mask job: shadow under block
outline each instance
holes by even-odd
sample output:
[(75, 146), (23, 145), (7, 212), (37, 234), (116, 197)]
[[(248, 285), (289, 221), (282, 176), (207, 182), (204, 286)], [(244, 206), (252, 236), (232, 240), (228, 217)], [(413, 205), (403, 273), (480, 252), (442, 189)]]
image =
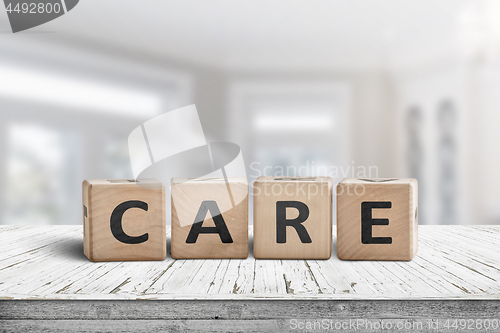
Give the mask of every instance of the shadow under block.
[(82, 185), (83, 189), (84, 246), (84, 253), (90, 261), (119, 261), (142, 260), (163, 260), (166, 256), (166, 228), (165, 191), (162, 183), (153, 179), (144, 179), (137, 182), (133, 180), (85, 180)]
[(329, 177), (301, 177), (297, 178), (285, 177), (259, 177), (254, 184), (254, 242), (253, 253), (255, 258), (260, 259), (330, 259), (332, 250), (332, 196), (333, 180)]
[(248, 184), (246, 178), (228, 178), (226, 183), (225, 178), (172, 178), (171, 185), (172, 218), (171, 223), (171, 254), (174, 259), (243, 259), (248, 257)]
[(417, 232), (418, 224), (418, 184), (416, 179), (362, 179), (346, 178), (337, 185), (337, 254), (339, 259), (346, 260), (397, 260), (406, 261), (410, 260), (416, 255), (418, 246)]

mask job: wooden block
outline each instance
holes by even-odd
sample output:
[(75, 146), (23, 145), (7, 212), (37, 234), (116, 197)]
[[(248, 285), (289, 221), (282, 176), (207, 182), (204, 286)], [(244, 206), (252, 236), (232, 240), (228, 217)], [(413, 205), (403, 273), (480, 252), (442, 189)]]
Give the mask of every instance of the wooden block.
[(416, 179), (360, 179), (348, 178), (341, 181), (337, 186), (337, 252), (339, 259), (348, 260), (411, 260), (417, 252), (418, 208), (418, 183)]
[(260, 259), (329, 259), (332, 251), (332, 188), (333, 180), (329, 177), (259, 177), (254, 184), (254, 257)]
[(84, 244), (84, 253), (90, 261), (119, 261), (142, 260), (163, 260), (166, 256), (166, 230), (165, 193), (163, 183), (153, 179), (145, 179), (138, 182), (134, 180), (84, 180), (83, 185)]
[(243, 259), (248, 257), (248, 184), (246, 178), (228, 178), (226, 182), (225, 178), (173, 178), (171, 182), (172, 217), (171, 228), (171, 254), (174, 259), (225, 259), (230, 258)]

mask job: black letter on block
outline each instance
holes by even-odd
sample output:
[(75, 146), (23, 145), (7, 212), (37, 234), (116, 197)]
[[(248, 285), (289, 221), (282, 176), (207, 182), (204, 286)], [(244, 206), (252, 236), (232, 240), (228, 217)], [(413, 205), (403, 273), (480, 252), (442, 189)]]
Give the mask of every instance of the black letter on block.
[(361, 207), (361, 212), (362, 234), (361, 236), (363, 244), (392, 244), (392, 237), (372, 237), (372, 225), (389, 225), (389, 219), (372, 219), (372, 208), (384, 208), (386, 209), (391, 208), (392, 204), (391, 202), (362, 202)]
[[(192, 226), (189, 234), (186, 240), (186, 243), (196, 243), (198, 237), (200, 233), (218, 233), (222, 242), (225, 243), (234, 243), (228, 229), (218, 207), (217, 203), (214, 201), (203, 201), (196, 216), (195, 221)], [(203, 222), (208, 211), (210, 211), (215, 227), (202, 227)]]
[[(309, 210), (307, 205), (302, 202), (296, 201), (276, 201), (276, 227), (277, 243), (286, 243), (286, 227), (290, 226), (294, 227), (297, 232), (302, 243), (313, 243), (306, 229), (302, 224), (305, 220), (306, 221), (309, 215)], [(295, 208), (299, 211), (299, 215), (297, 218), (290, 220), (286, 219), (286, 207), (291, 207)]]
[(125, 211), (131, 208), (139, 208), (145, 211), (149, 210), (147, 202), (131, 200), (133, 201), (127, 201), (120, 204), (114, 209), (111, 215), (110, 223), (111, 231), (114, 237), (119, 241), (128, 244), (137, 244), (145, 242), (148, 240), (148, 232), (140, 236), (134, 237), (128, 235), (123, 231), (122, 224), (122, 218)]

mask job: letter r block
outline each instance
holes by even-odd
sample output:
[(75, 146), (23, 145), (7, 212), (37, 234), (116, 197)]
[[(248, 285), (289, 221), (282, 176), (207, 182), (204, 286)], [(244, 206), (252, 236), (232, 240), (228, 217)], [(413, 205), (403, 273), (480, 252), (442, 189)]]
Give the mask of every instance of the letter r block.
[(172, 217), (171, 224), (171, 254), (174, 259), (243, 259), (248, 257), (248, 184), (245, 178), (173, 178), (171, 182)]
[(329, 177), (259, 177), (254, 184), (254, 257), (258, 259), (330, 259), (332, 248), (332, 196), (333, 180)]
[(337, 185), (337, 254), (340, 260), (399, 260), (406, 261), (410, 260), (415, 256), (418, 246), (417, 242), (418, 222), (418, 184), (416, 179), (362, 179), (346, 178)]
[(163, 184), (155, 179), (123, 180), (85, 180), (82, 185), (83, 192), (84, 253), (90, 261), (119, 261), (142, 260), (163, 260), (166, 256), (166, 227), (165, 204), (165, 193)]

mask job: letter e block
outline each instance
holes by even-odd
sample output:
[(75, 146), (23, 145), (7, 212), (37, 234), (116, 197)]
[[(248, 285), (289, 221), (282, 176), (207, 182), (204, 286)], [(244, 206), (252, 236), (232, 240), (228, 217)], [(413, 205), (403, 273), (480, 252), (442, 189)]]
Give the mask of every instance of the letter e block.
[(254, 257), (258, 259), (330, 259), (332, 248), (332, 194), (333, 180), (329, 177), (259, 177), (254, 184)]
[(406, 261), (410, 260), (415, 256), (418, 246), (417, 238), (418, 226), (418, 184), (416, 179), (362, 179), (346, 178), (337, 185), (337, 254), (339, 259), (348, 260), (397, 260)]
[(248, 184), (246, 178), (184, 178), (173, 178), (171, 182), (172, 209), (171, 232), (171, 254), (174, 259), (243, 259), (248, 257)]
[(83, 189), (84, 246), (84, 253), (90, 261), (120, 261), (143, 260), (163, 260), (166, 256), (166, 232), (165, 193), (163, 184), (155, 179), (145, 179), (137, 181), (126, 180), (85, 180), (82, 185)]

